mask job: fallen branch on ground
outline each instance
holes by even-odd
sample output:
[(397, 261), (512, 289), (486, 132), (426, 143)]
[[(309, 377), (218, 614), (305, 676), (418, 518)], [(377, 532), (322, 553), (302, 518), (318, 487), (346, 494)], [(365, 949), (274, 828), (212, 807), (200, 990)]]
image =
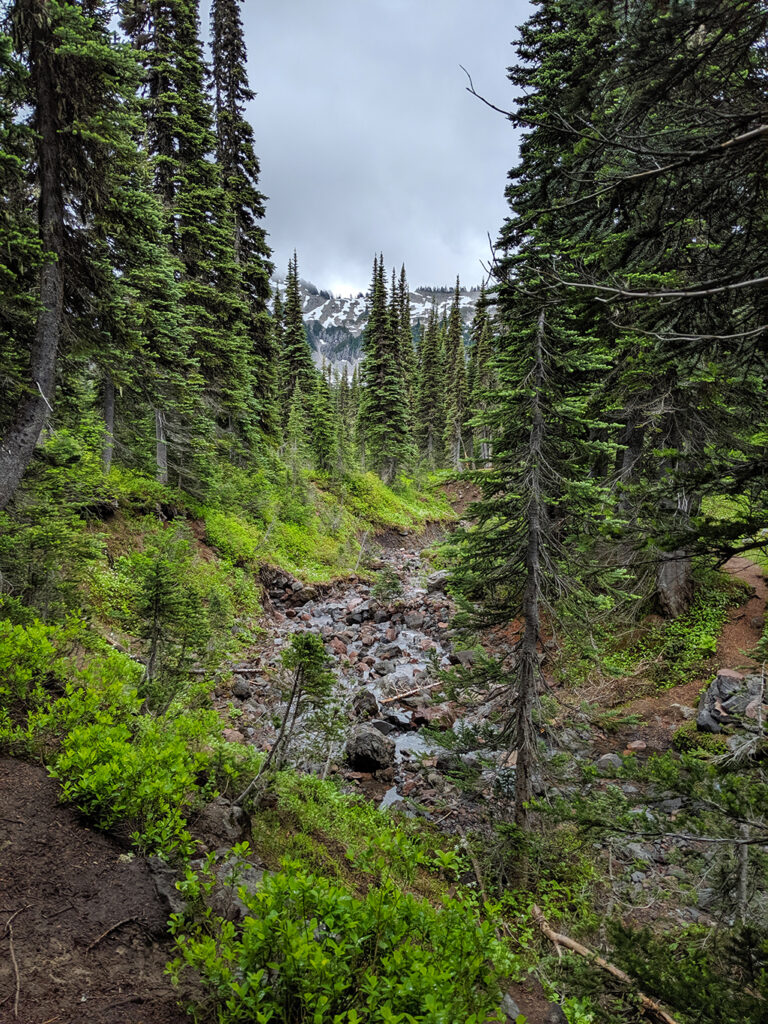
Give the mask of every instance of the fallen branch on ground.
[[(562, 946), (590, 960), (628, 986), (634, 986), (633, 979), (625, 972), (577, 941), (550, 928), (540, 908), (534, 904), (532, 911), (533, 917), (542, 932), (555, 946), (559, 954), (559, 947)], [(678, 1024), (656, 1001), (641, 992), (635, 991), (643, 1012), (666, 1024)]]
[(430, 691), (444, 684), (440, 681), (424, 686), (417, 687), (413, 689), (379, 701), (381, 705), (392, 703), (405, 698), (413, 696), (425, 691)]
[(13, 934), (12, 921), (21, 913), (30, 907), (25, 906), (13, 913), (6, 923), (3, 934), (7, 933), (9, 937), (9, 944), (10, 956), (14, 972), (15, 980), (14, 1007), (14, 1017), (18, 1018), (18, 1008), (20, 993), (20, 974), (17, 960), (16, 959), (13, 941)]
[(119, 928), (128, 923), (138, 919), (135, 915), (120, 921), (113, 925), (100, 935), (91, 943), (86, 948), (85, 952), (89, 952), (104, 939)]

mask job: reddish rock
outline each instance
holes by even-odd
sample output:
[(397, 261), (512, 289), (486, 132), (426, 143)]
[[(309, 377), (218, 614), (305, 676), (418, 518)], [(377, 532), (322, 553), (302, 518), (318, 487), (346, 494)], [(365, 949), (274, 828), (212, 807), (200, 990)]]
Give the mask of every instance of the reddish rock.
[(421, 705), (414, 710), (412, 722), (417, 727), (428, 725), (444, 730), (450, 729), (453, 725), (456, 719), (456, 715), (450, 707), (444, 706), (427, 706)]
[(352, 649), (353, 650), (348, 650), (347, 655), (348, 661), (349, 659), (350, 664), (355, 664), (359, 658), (359, 654), (356, 650)]
[(342, 656), (347, 654), (347, 647), (339, 637), (333, 637), (330, 642), (330, 645), (335, 654)]
[(227, 728), (222, 731), (222, 738), (227, 742), (234, 743), (243, 744), (245, 740), (242, 734), (238, 730)]
[(642, 751), (647, 749), (647, 745), (645, 741), (639, 739), (631, 741), (627, 745), (627, 750), (632, 751)]

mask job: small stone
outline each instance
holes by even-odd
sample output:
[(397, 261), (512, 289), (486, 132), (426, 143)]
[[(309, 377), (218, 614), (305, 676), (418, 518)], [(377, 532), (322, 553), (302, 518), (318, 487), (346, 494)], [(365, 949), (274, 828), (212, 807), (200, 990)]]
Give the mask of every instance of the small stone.
[(340, 656), (346, 655), (348, 651), (346, 644), (337, 636), (334, 636), (330, 642), (330, 646), (334, 653)]
[(383, 735), (387, 736), (397, 731), (397, 727), (390, 722), (385, 720), (375, 720), (370, 723), (374, 728), (378, 729)]
[(236, 677), (232, 686), (232, 695), (240, 699), (245, 699), (249, 697), (251, 693), (251, 688), (247, 681), (241, 677)]
[(443, 569), (430, 575), (426, 581), (426, 585), (428, 592), (444, 591), (449, 577), (449, 573)]
[(404, 616), (405, 625), (412, 629), (420, 628), (424, 624), (425, 616), (423, 612), (417, 611), (406, 612)]
[(627, 745), (627, 749), (630, 751), (642, 751), (647, 749), (647, 745), (645, 741), (639, 739), (631, 741)]
[(596, 767), (602, 771), (617, 770), (621, 768), (623, 763), (621, 757), (615, 753), (606, 753), (599, 758), (596, 763)]
[(522, 1013), (518, 1005), (514, 1000), (509, 993), (506, 993), (500, 1004), (500, 1008), (502, 1011), (510, 1021), (515, 1022)]
[(225, 728), (222, 732), (222, 738), (227, 742), (241, 744), (245, 743), (245, 740), (241, 732), (235, 729)]

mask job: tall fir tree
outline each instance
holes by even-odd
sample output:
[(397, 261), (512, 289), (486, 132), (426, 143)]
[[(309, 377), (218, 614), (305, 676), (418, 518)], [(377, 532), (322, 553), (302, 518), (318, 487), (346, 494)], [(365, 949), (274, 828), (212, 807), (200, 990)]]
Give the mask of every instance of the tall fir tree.
[(242, 284), (248, 304), (248, 329), (256, 421), (264, 433), (273, 437), (277, 429), (276, 416), (277, 363), (267, 304), (270, 296), (271, 254), (262, 223), (265, 212), (265, 197), (259, 189), (260, 166), (254, 147), (254, 131), (245, 116), (245, 105), (256, 96), (249, 86), (246, 64), (247, 57), (240, 11), (242, 0), (213, 0), (211, 11), (213, 83), (214, 87), (217, 143), (216, 154), (221, 173), (223, 187), (230, 204), (235, 259), (240, 269)]
[[(22, 358), (14, 384), (19, 401), (14, 416), (4, 424), (6, 432), (0, 450), (0, 508), (10, 501), (55, 404), (57, 363), (87, 351), (104, 365), (124, 359), (144, 343), (139, 331), (151, 288), (170, 267), (158, 247), (156, 209), (147, 195), (142, 158), (138, 151), (134, 99), (139, 73), (132, 53), (112, 38), (106, 4), (81, 5), (50, 0), (18, 0), (5, 6), (16, 56), (3, 83), (5, 136), (11, 147), (2, 161), (6, 175), (14, 165), (34, 184), (38, 198), (36, 223), (31, 216), (35, 197), (12, 175), (5, 201), (11, 227), (5, 248), (4, 273), (16, 278), (16, 291), (36, 299), (21, 318), (11, 305), (9, 313), (15, 320), (15, 351), (28, 350), (29, 358)], [(30, 136), (23, 121), (23, 107), (29, 112)], [(169, 271), (160, 287), (174, 287)], [(3, 60), (9, 52), (4, 42)]]
[(419, 363), (418, 386), (416, 397), (416, 435), (420, 452), (429, 468), (441, 467), (444, 463), (445, 379), (442, 347), (438, 323), (436, 303), (432, 305), (419, 349)]
[(383, 256), (374, 260), (369, 315), (363, 338), (362, 386), (360, 393), (359, 424), (365, 447), (365, 462), (380, 475), (384, 483), (391, 483), (410, 461), (412, 448), (409, 430), (406, 392), (398, 359), (398, 335), (387, 301)]
[(467, 379), (468, 408), (471, 418), (468, 425), (470, 431), (473, 459), (475, 468), (487, 467), (491, 456), (492, 440), (488, 426), (486, 414), (493, 399), (492, 394), (495, 387), (495, 376), (491, 360), (493, 355), (493, 330), (489, 313), (489, 299), (483, 282), (470, 329), (470, 339), (471, 343)]
[(280, 354), (280, 386), (284, 409), (288, 409), (297, 385), (305, 395), (310, 396), (314, 391), (316, 370), (313, 363), (302, 312), (302, 304), (300, 292), (297, 254), (294, 252), (293, 258), (289, 261), (283, 310), (282, 347)]
[(122, 6), (122, 23), (144, 66), (146, 86), (143, 104), (149, 146), (155, 169), (155, 186), (166, 208), (168, 245), (181, 264), (183, 328), (179, 341), (198, 372), (189, 376), (190, 395), (197, 385), (199, 397), (195, 415), (179, 418), (158, 407), (156, 414), (159, 477), (167, 476), (168, 444), (172, 446), (171, 465), (180, 484), (194, 487), (207, 468), (206, 447), (218, 432), (229, 448), (234, 438), (250, 431), (255, 421), (253, 377), (248, 327), (249, 309), (243, 289), (243, 275), (235, 257), (231, 204), (223, 186), (221, 171), (214, 158), (218, 144), (213, 128), (213, 111), (206, 92), (207, 72), (200, 41), (196, 0), (147, 0), (127, 0)]
[(466, 461), (468, 457), (466, 441), (467, 401), (467, 384), (465, 346), (463, 336), (463, 327), (460, 308), (460, 283), (457, 277), (446, 333), (446, 358), (445, 362), (446, 384), (446, 411), (445, 444), (450, 468), (457, 471), (461, 468), (462, 460)]
[(411, 320), (410, 294), (407, 281), (405, 267), (403, 263), (397, 285), (393, 281), (392, 294), (393, 316), (397, 332), (397, 357), (405, 391), (409, 420), (412, 427), (415, 408), (416, 380), (416, 358)]

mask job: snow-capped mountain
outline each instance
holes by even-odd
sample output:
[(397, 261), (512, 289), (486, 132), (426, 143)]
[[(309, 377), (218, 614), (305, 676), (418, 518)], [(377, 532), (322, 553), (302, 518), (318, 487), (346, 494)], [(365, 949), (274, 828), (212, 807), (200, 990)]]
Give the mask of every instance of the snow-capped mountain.
[[(330, 363), (342, 373), (345, 363), (350, 373), (361, 358), (362, 335), (368, 319), (368, 303), (365, 293), (359, 293), (355, 296), (337, 297), (307, 281), (300, 280), (303, 315), (308, 337), (316, 363)], [(411, 326), (426, 324), (433, 301), (437, 305), (438, 320), (448, 316), (453, 299), (453, 287), (420, 287), (410, 292)], [(480, 292), (480, 287), (460, 290), (460, 307), (466, 335)], [(275, 280), (272, 285), (284, 289), (284, 281)]]

